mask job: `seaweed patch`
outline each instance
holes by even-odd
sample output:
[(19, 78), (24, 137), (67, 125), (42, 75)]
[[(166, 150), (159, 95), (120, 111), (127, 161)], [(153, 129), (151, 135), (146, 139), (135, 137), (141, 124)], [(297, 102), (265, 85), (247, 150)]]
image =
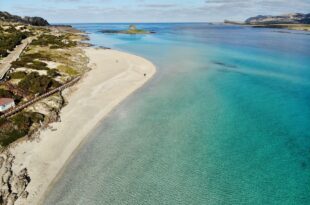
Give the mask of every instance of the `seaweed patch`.
[(237, 68), (237, 66), (228, 64), (222, 62), (216, 61), (212, 61), (212, 63), (217, 65), (229, 68)]

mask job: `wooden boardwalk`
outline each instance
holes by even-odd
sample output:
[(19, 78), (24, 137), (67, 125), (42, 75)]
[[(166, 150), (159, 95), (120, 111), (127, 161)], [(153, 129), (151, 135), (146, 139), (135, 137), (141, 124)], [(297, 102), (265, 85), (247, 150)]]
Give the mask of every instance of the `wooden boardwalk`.
[(50, 96), (67, 88), (71, 86), (80, 80), (81, 77), (78, 77), (65, 84), (44, 94), (41, 95), (27, 102), (15, 107), (14, 108), (9, 110), (2, 115), (1, 114), (0, 118), (6, 118), (11, 116), (31, 105), (41, 100)]

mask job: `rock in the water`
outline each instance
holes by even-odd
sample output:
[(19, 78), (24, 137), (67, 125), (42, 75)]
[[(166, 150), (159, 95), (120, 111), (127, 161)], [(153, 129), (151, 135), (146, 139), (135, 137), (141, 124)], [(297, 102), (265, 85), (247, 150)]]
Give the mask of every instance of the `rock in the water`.
[(136, 25), (133, 24), (129, 26), (129, 30), (137, 30), (137, 29)]

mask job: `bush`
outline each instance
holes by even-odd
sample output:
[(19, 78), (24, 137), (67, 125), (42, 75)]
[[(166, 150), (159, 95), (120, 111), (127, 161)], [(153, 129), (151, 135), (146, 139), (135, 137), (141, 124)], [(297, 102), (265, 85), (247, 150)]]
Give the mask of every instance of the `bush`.
[(36, 59), (49, 61), (52, 60), (49, 55), (48, 55), (44, 53), (30, 53), (32, 54), (27, 54), (23, 55), (23, 58), (25, 58), (29, 59), (29, 61)]
[(8, 55), (8, 51), (12, 51), (17, 45), (21, 44), (21, 41), (26, 38), (27, 38), (27, 35), (24, 33), (17, 30), (13, 27), (11, 27), (11, 28), (5, 31), (5, 34), (4, 32), (0, 32), (0, 57), (5, 57)]
[(18, 60), (11, 63), (12, 68), (16, 68), (25, 67), (26, 63), (20, 60)]
[(10, 119), (11, 120), (5, 119), (1, 119), (0, 122), (0, 143), (2, 146), (6, 146), (20, 138), (23, 137), (28, 134), (33, 123), (39, 123), (39, 122), (44, 120), (44, 115), (39, 113), (31, 112), (22, 112), (18, 114), (17, 114)]
[(7, 90), (1, 89), (0, 90), (0, 97), (3, 98), (13, 98), (14, 94), (11, 92)]
[(6, 57), (8, 54), (7, 49), (3, 48), (0, 48), (0, 57)]
[(46, 63), (35, 60), (35, 61), (32, 62), (27, 64), (26, 67), (37, 70), (46, 70), (50, 69), (48, 68)]
[(52, 59), (49, 56), (38, 53), (34, 53), (32, 54), (26, 54), (22, 56), (16, 61), (12, 62), (12, 66), (13, 68), (17, 68), (24, 67), (39, 70), (48, 70), (47, 64), (37, 60), (46, 60), (48, 61)]
[(57, 71), (56, 69), (49, 69), (47, 72), (48, 76), (52, 77), (52, 78), (56, 77), (60, 75)]
[(22, 71), (17, 71), (19, 72), (14, 72), (10, 74), (10, 78), (13, 79), (22, 79), (26, 77), (27, 73)]
[(44, 120), (44, 115), (40, 114), (41, 113), (29, 112), (22, 112), (12, 117), (11, 121), (17, 126), (21, 129), (25, 128), (29, 128), (33, 123), (38, 123), (43, 120)]
[(7, 119), (3, 118), (0, 118), (0, 127), (6, 123), (7, 123)]
[(24, 78), (24, 79), (19, 82), (18, 87), (26, 91), (30, 92), (34, 94), (42, 94), (46, 92), (51, 89), (59, 87), (61, 85), (60, 83), (45, 75), (40, 76), (37, 72), (33, 72), (29, 74)]
[(15, 103), (19, 103), (22, 98), (21, 96), (16, 95), (10, 91), (8, 90), (0, 89), (0, 97), (3, 98), (13, 98), (15, 102)]
[(66, 73), (71, 76), (75, 76), (79, 74), (80, 73), (73, 68), (65, 65), (60, 65), (56, 68), (62, 72)]
[(49, 35), (43, 34), (37, 39), (33, 41), (32, 40), (32, 45), (45, 46), (50, 46), (51, 49), (65, 48), (69, 47), (76, 46), (76, 42), (70, 40), (65, 36), (59, 36)]
[(24, 130), (13, 129), (9, 132), (0, 133), (0, 145), (5, 147), (12, 143), (18, 139), (25, 136), (28, 132)]

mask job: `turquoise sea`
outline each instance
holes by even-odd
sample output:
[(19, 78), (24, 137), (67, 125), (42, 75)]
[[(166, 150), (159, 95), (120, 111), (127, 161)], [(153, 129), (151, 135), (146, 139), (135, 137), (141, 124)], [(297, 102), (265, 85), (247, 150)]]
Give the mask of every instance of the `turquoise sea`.
[(202, 23), (185, 23), (183, 24), (138, 24), (139, 28), (154, 30), (157, 34), (136, 36), (105, 34), (100, 33), (100, 29), (126, 29), (129, 24), (74, 24), (73, 26), (88, 32), (92, 43), (97, 46), (105, 46), (143, 56), (153, 62), (157, 67), (157, 74), (148, 84), (131, 96), (104, 120), (91, 135), (89, 139), (67, 167), (63, 175), (48, 195), (45, 205), (104, 205), (124, 204), (131, 205), (240, 205), (310, 205), (310, 33), (282, 30), (253, 28)]

